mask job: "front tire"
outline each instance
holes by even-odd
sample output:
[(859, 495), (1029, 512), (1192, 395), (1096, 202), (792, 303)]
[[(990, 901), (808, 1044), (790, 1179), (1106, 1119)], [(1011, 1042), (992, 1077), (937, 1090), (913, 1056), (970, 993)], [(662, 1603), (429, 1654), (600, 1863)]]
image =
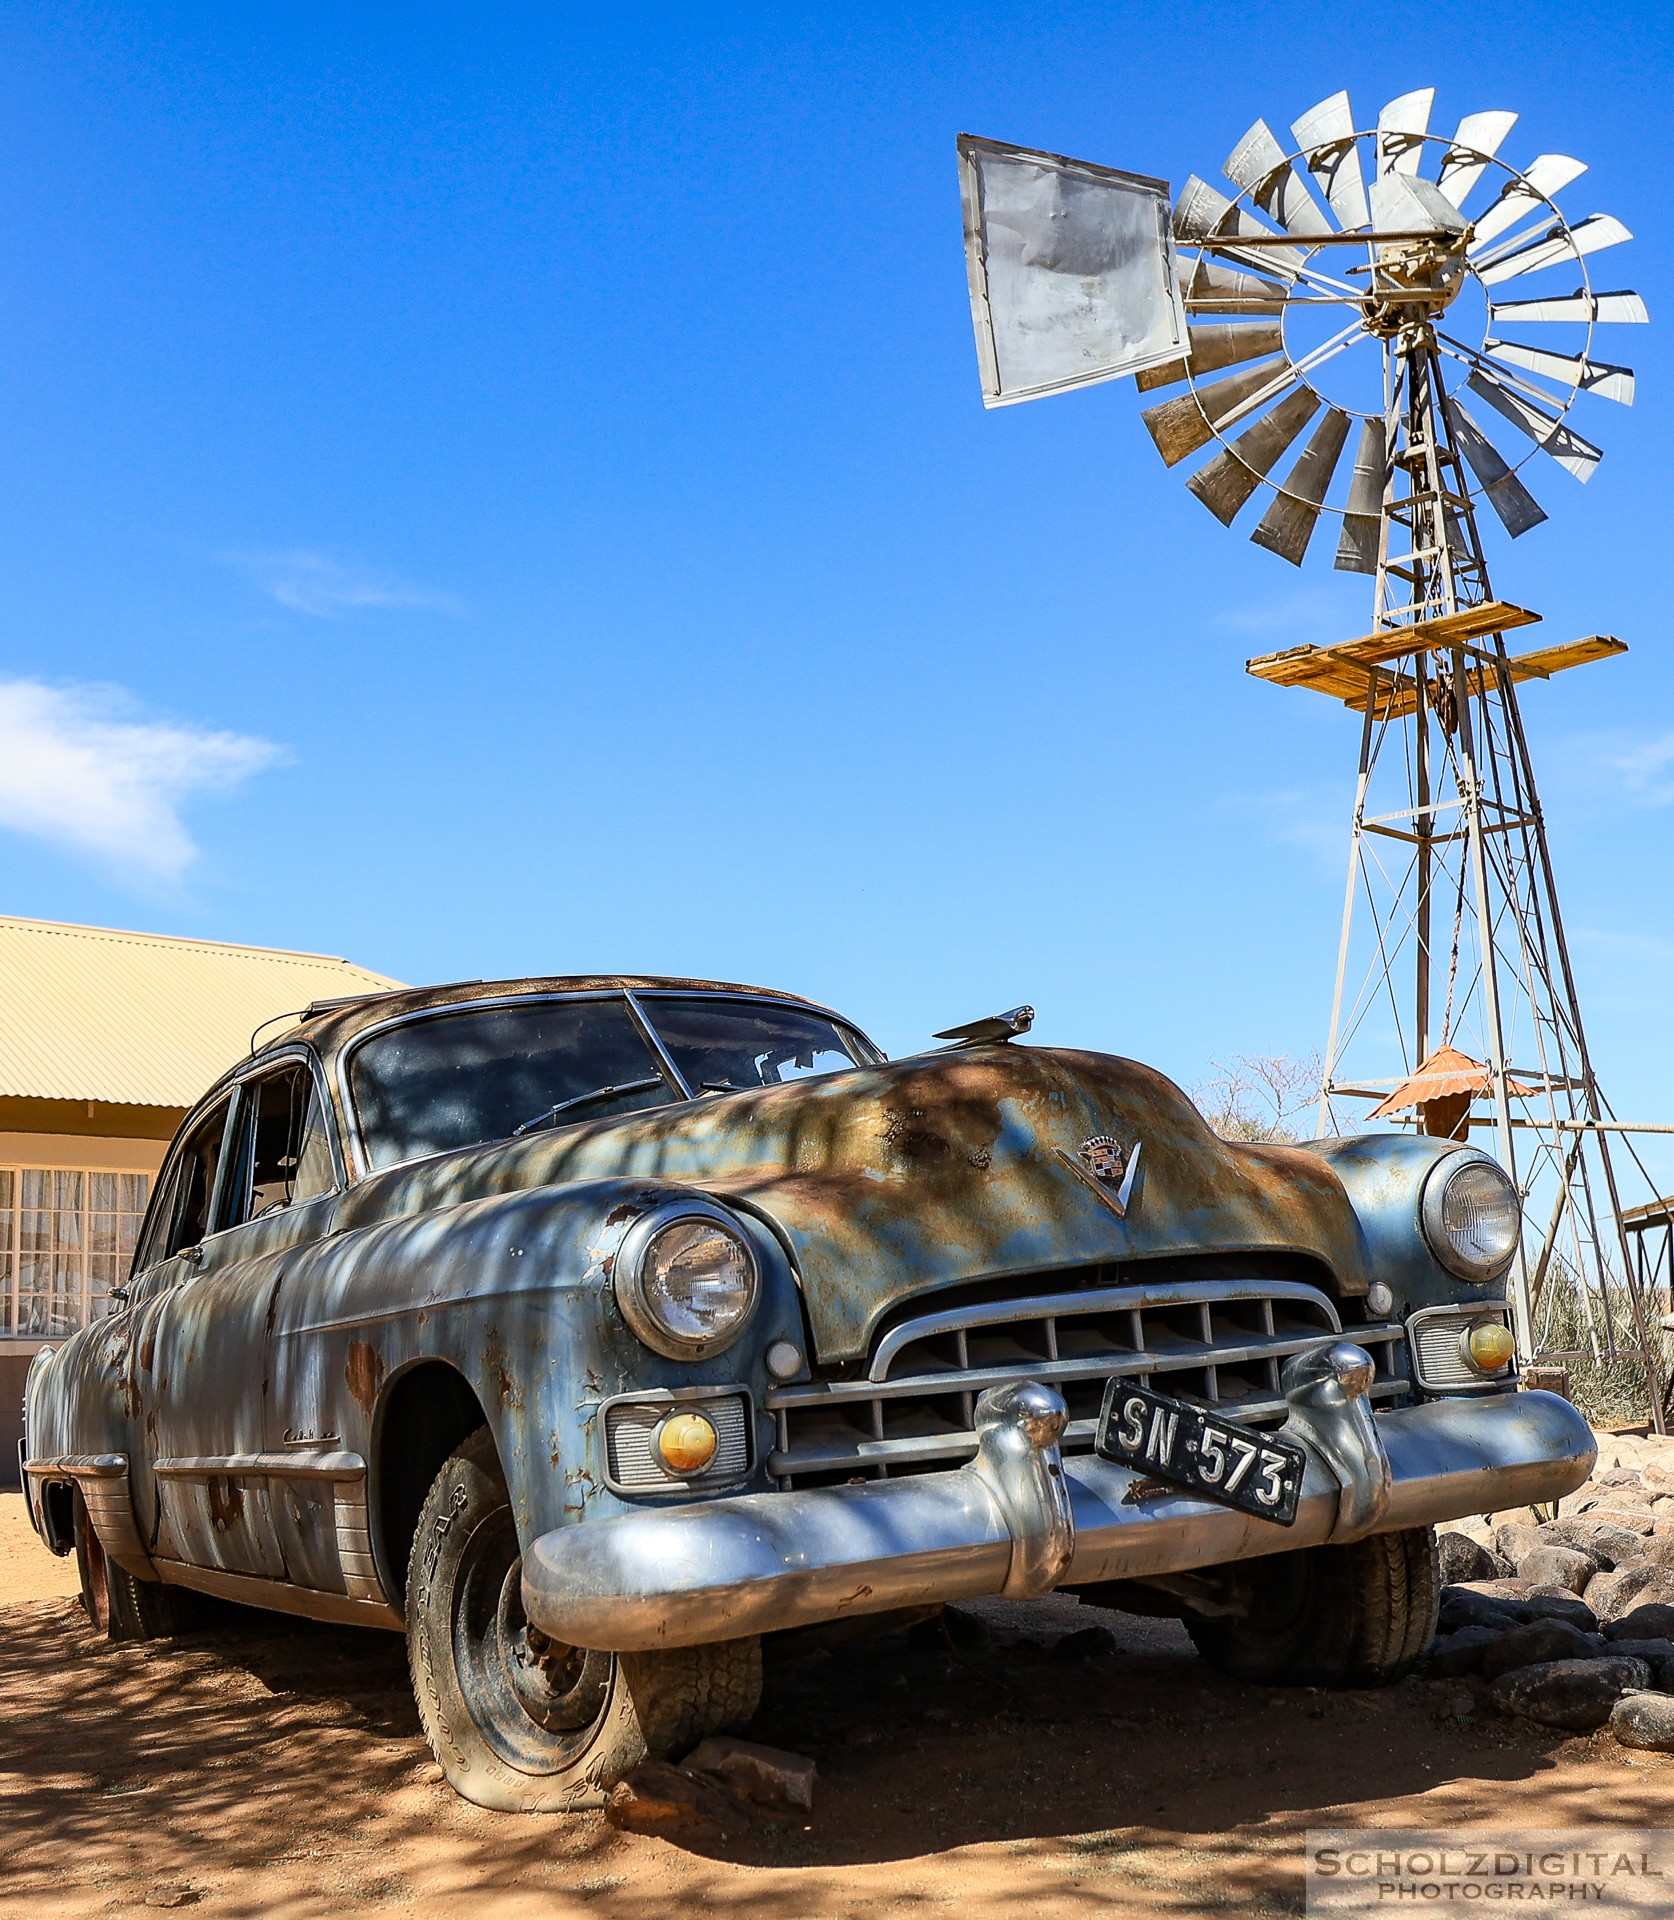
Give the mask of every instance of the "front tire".
[(521, 1602), (521, 1556), (507, 1488), (488, 1428), (481, 1428), (452, 1455), (432, 1485), (420, 1515), (409, 1562), (406, 1609), (410, 1669), (420, 1716), (432, 1750), (453, 1789), (475, 1804), (504, 1811), (572, 1810), (601, 1805), (612, 1786), (643, 1759), (661, 1758), (709, 1733), (745, 1724), (760, 1704), (761, 1666), (759, 1639), (650, 1653), (613, 1655), (561, 1646), (528, 1624)]
[(78, 1486), (73, 1496), (73, 1532), (81, 1602), (91, 1625), (114, 1642), (144, 1640), (190, 1631), (201, 1624), (200, 1595), (138, 1578), (107, 1557)]
[(1341, 1546), (1321, 1546), (1240, 1563), (1234, 1570), (1233, 1594), (1246, 1610), (1238, 1617), (1187, 1617), (1185, 1624), (1200, 1653), (1223, 1673), (1257, 1684), (1362, 1687), (1388, 1685), (1407, 1674), (1433, 1641), (1441, 1585), (1433, 1527), (1378, 1534)]

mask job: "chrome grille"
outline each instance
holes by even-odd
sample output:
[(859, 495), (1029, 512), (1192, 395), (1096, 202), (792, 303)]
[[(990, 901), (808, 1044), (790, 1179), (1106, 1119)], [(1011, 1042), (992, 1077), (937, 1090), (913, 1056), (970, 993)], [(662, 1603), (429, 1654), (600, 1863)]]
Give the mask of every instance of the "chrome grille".
[[(742, 1394), (690, 1399), (665, 1398), (652, 1401), (616, 1401), (605, 1409), (605, 1430), (609, 1476), (614, 1485), (626, 1492), (664, 1491), (739, 1478), (749, 1470), (751, 1459), (748, 1401)], [(656, 1432), (672, 1414), (689, 1411), (703, 1415), (716, 1429), (717, 1445), (713, 1459), (701, 1473), (686, 1477), (671, 1474), (661, 1463), (655, 1451)]]
[(1493, 1388), (1503, 1390), (1513, 1381), (1512, 1369), (1486, 1378), (1466, 1361), (1462, 1347), (1463, 1337), (1471, 1327), (1486, 1319), (1505, 1323), (1506, 1307), (1492, 1302), (1434, 1308), (1413, 1315), (1408, 1323), (1415, 1373), (1422, 1388), (1433, 1391)]
[[(1027, 1377), (1049, 1383), (1065, 1395), (1071, 1417), (1063, 1445), (1070, 1451), (1090, 1450), (1106, 1381), (1120, 1375), (1211, 1405), (1241, 1422), (1276, 1420), (1287, 1411), (1278, 1380), (1286, 1357), (1343, 1330), (1336, 1306), (1321, 1290), (1298, 1282), (1263, 1279), (1246, 1282), (1201, 1281), (1090, 1288), (962, 1307), (916, 1317), (889, 1330), (877, 1344), (865, 1378), (774, 1389), (765, 1402), (776, 1423), (769, 1470), (784, 1487), (927, 1470), (955, 1464), (975, 1453), (974, 1406), (983, 1389)], [(1368, 1323), (1347, 1331), (1378, 1363), (1373, 1398), (1384, 1401), (1408, 1393), (1401, 1327)]]

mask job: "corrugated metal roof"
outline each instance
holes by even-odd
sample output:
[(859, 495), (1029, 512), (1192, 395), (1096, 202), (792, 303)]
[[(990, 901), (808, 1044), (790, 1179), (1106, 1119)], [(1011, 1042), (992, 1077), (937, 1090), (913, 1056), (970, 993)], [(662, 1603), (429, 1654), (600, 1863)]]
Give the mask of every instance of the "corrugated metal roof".
[(0, 916), (0, 1096), (85, 1100), (167, 1107), (188, 1107), (219, 1075), (249, 1052), (252, 1033), (259, 1025), (318, 1000), (386, 989), (403, 984), (331, 956), (242, 946)]

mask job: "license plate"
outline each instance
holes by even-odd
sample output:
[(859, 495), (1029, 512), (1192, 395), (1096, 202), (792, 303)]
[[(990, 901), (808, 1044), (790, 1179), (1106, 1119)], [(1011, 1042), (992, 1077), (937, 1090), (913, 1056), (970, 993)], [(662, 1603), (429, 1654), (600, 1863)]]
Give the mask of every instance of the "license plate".
[(1295, 1522), (1307, 1457), (1296, 1443), (1217, 1419), (1197, 1406), (1117, 1378), (1107, 1386), (1096, 1437), (1096, 1450), (1102, 1457), (1217, 1502), (1288, 1527)]

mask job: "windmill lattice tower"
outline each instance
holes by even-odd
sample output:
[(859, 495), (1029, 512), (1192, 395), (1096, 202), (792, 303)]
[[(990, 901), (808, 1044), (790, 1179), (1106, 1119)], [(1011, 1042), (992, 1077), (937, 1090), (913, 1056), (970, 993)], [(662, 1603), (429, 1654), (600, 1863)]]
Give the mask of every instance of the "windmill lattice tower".
[[(1187, 484), (1229, 526), (1253, 495), (1266, 501), (1252, 539), (1300, 565), (1322, 516), (1341, 520), (1335, 565), (1376, 577), (1372, 632), (1340, 645), (1299, 647), (1249, 662), (1257, 676), (1337, 696), (1362, 716), (1346, 899), (1319, 1105), (1319, 1131), (1405, 1106), (1428, 1132), (1485, 1128), (1527, 1197), (1530, 1227), (1510, 1283), (1521, 1353), (1542, 1351), (1558, 1271), (1570, 1269), (1600, 1357), (1634, 1351), (1644, 1362), (1657, 1430), (1664, 1418), (1653, 1334), (1623, 1238), (1617, 1169), (1584, 1030), (1517, 686), (1626, 649), (1605, 636), (1513, 654), (1504, 636), (1539, 617), (1493, 597), (1477, 521), (1483, 499), (1514, 538), (1545, 519), (1519, 471), (1544, 456), (1586, 481), (1601, 456), (1566, 418), (1583, 394), (1631, 403), (1633, 374), (1591, 357), (1595, 326), (1647, 318), (1637, 294), (1593, 290), (1588, 259), (1630, 235), (1609, 215), (1568, 222), (1552, 197), (1585, 169), (1567, 156), (1543, 154), (1520, 171), (1496, 157), (1515, 115), (1472, 113), (1449, 139), (1429, 133), (1433, 89), (1392, 100), (1371, 127), (1356, 127), (1347, 94), (1337, 94), (1294, 122), (1290, 146), (1257, 121), (1225, 162), (1231, 196), (1193, 177), (1175, 203), (1174, 235), (1190, 343), (1188, 357), (1138, 374), (1140, 388), (1185, 387), (1143, 416), (1168, 464), (1215, 449)], [(1272, 474), (1306, 429), (1309, 436), (1281, 480)], [(1490, 411), (1503, 453), (1464, 398)], [(1337, 472), (1356, 419), (1360, 425), (1351, 468)], [(1359, 362), (1364, 397), (1350, 403), (1352, 362)], [(1461, 317), (1482, 326), (1475, 345), (1460, 336)]]

